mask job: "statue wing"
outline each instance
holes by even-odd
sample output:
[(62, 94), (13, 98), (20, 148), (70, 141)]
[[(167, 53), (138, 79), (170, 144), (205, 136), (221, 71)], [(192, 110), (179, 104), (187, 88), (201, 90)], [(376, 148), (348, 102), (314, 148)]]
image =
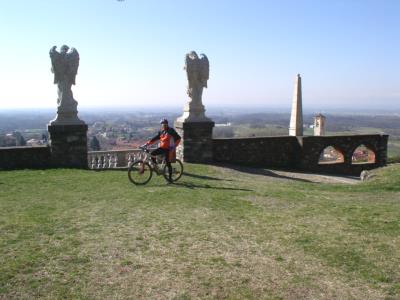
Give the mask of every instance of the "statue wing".
[(204, 87), (207, 87), (207, 82), (209, 78), (209, 61), (206, 55), (205, 54), (201, 54), (200, 63), (200, 78), (204, 85)]
[(58, 83), (62, 78), (62, 74), (63, 65), (62, 56), (58, 51), (57, 53), (56, 48), (58, 47), (54, 46), (50, 49), (49, 55), (50, 53), (51, 62), (52, 66), (51, 70), (54, 74), (54, 83)]
[(195, 68), (193, 59), (191, 59), (189, 53), (187, 53), (185, 59), (185, 65), (184, 69), (186, 70), (187, 75), (187, 79), (190, 80), (192, 74)]
[(67, 53), (66, 57), (67, 71), (67, 75), (70, 80), (71, 80), (72, 84), (75, 84), (75, 80), (79, 65), (79, 55), (78, 51), (74, 48), (70, 48), (72, 49)]

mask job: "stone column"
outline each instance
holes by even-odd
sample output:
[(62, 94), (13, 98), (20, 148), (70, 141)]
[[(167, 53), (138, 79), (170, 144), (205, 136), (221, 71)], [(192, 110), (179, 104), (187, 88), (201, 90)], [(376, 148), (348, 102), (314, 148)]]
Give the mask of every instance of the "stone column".
[(88, 168), (88, 163), (87, 134), (88, 126), (85, 124), (79, 124), (75, 125), (48, 125), (49, 139), (51, 154), (51, 163), (53, 167), (77, 168), (81, 168), (85, 169)]
[(175, 122), (174, 126), (178, 133), (182, 138), (181, 142), (177, 149), (177, 157), (185, 162), (198, 163), (207, 163), (213, 161), (212, 142), (212, 130), (214, 126), (214, 122), (210, 121), (198, 122), (184, 122), (177, 120)]
[(292, 105), (291, 117), (290, 121), (289, 134), (291, 136), (302, 136), (303, 134), (303, 125), (302, 102), (302, 92), (301, 79), (300, 74), (298, 74), (295, 81), (294, 91)]
[(182, 138), (181, 142), (177, 149), (177, 157), (185, 162), (204, 163), (211, 162), (213, 157), (212, 150), (212, 130), (215, 124), (210, 118), (206, 117), (204, 106), (201, 101), (195, 102), (190, 99), (188, 103), (185, 105), (183, 115), (175, 121), (174, 126), (179, 134)]

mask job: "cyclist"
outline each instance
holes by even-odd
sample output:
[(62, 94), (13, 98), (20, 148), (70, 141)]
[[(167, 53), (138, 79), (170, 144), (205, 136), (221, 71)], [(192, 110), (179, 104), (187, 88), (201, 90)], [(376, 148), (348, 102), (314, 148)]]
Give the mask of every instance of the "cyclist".
[(156, 136), (155, 136), (150, 140), (145, 143), (145, 146), (148, 146), (159, 140), (159, 147), (151, 152), (151, 156), (152, 161), (156, 164), (156, 155), (164, 155), (168, 169), (169, 175), (169, 182), (171, 183), (173, 182), (172, 177), (172, 168), (170, 159), (170, 155), (180, 143), (181, 139), (180, 135), (176, 132), (174, 128), (168, 126), (168, 119), (164, 118), (160, 120), (161, 129)]

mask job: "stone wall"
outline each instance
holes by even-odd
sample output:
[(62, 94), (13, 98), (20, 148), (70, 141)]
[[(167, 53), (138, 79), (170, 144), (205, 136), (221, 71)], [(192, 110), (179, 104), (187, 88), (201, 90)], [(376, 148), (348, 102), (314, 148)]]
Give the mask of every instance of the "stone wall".
[[(295, 136), (216, 139), (211, 139), (211, 146), (196, 139), (196, 130), (187, 130), (195, 135), (187, 136), (181, 132), (186, 138), (183, 142), (186, 149), (186, 161), (200, 162), (198, 159), (231, 164), (248, 165), (259, 167), (271, 167), (295, 169), (320, 173), (330, 173), (354, 175), (358, 176), (362, 171), (384, 166), (387, 160), (387, 149), (388, 135), (382, 135), (314, 136), (293, 137)], [(82, 127), (80, 131), (74, 130), (72, 134), (68, 131), (58, 129), (52, 132), (53, 136), (52, 147), (20, 147), (0, 148), (0, 169), (44, 168), (55, 167), (70, 167), (87, 168), (86, 128)], [(375, 163), (352, 164), (352, 156), (356, 148), (363, 144), (375, 153)], [(319, 159), (323, 150), (330, 145), (343, 154), (344, 161), (339, 163), (319, 164)], [(212, 127), (208, 126), (202, 135), (207, 136)], [(198, 135), (203, 131), (197, 131)]]
[[(374, 135), (325, 136), (305, 136), (297, 137), (293, 136), (223, 139), (213, 139), (213, 158), (215, 162), (249, 165), (260, 167), (281, 167), (321, 173), (330, 173), (354, 175), (358, 176), (362, 170), (366, 170), (384, 166), (387, 159), (387, 146), (388, 136), (376, 134)], [(352, 156), (356, 148), (363, 144), (375, 153), (375, 163), (352, 164)], [(327, 146), (332, 146), (341, 152), (344, 157), (344, 162), (331, 164), (319, 164), (319, 159), (322, 152)]]
[(48, 127), (50, 135), (50, 146), (36, 147), (18, 147), (0, 148), (0, 169), (8, 170), (15, 169), (58, 168), (56, 167), (77, 168), (88, 168), (88, 163), (87, 138), (86, 134), (87, 130), (87, 125), (52, 125)]
[(42, 147), (18, 147), (0, 148), (0, 169), (6, 170), (9, 169), (42, 168), (48, 168), (51, 164), (51, 160), (50, 147), (44, 146)]
[(290, 136), (283, 136), (281, 137), (265, 137), (243, 138), (213, 139), (213, 157), (215, 162), (223, 162), (227, 163), (249, 165), (263, 167), (279, 167), (292, 168), (296, 167), (299, 157), (301, 149), (296, 137)]
[[(371, 134), (373, 135), (330, 136), (311, 136), (297, 137), (301, 146), (301, 158), (299, 162), (299, 168), (305, 170), (316, 172), (336, 173), (354, 175), (359, 175), (362, 170), (368, 170), (386, 165), (387, 157), (387, 149), (388, 135)], [(375, 153), (375, 163), (352, 164), (352, 156), (357, 147), (363, 144)], [(344, 162), (331, 164), (320, 164), (318, 163), (321, 152), (327, 147), (333, 146), (338, 151), (342, 153), (344, 157)]]

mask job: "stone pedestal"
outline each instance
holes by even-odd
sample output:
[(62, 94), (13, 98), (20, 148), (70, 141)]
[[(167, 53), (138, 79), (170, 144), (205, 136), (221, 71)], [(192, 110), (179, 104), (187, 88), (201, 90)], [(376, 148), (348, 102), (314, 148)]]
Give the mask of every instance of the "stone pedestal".
[(85, 122), (81, 120), (77, 117), (78, 112), (75, 104), (75, 107), (71, 106), (73, 107), (64, 108), (60, 106), (57, 110), (57, 115), (54, 120), (50, 121), (50, 125), (85, 125)]
[(88, 161), (87, 157), (88, 153), (87, 146), (87, 134), (88, 126), (85, 124), (81, 124), (77, 125), (48, 125), (49, 138), (51, 150), (52, 167), (79, 168), (88, 168)]
[(177, 149), (177, 157), (185, 162), (196, 163), (205, 163), (213, 161), (212, 133), (212, 131), (215, 123), (211, 121), (205, 122), (182, 122), (178, 119), (174, 124), (175, 128), (178, 133), (182, 138), (181, 142)]
[(212, 122), (212, 120), (205, 116), (205, 110), (204, 106), (201, 102), (197, 101), (197, 102), (190, 100), (184, 105), (183, 115), (176, 120), (176, 122), (184, 123), (191, 122), (191, 123), (195, 122), (199, 123), (208, 122)]

